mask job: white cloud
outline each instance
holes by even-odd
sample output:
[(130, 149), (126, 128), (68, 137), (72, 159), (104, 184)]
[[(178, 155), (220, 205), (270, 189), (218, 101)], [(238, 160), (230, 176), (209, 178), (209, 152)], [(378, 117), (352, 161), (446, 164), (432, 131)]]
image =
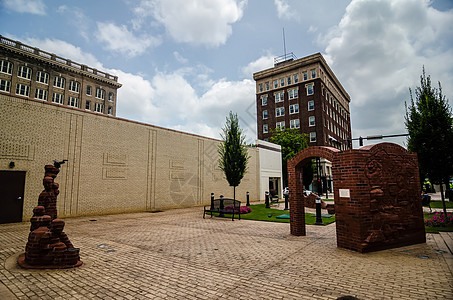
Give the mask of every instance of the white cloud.
[(9, 10), (21, 13), (27, 13), (39, 15), (46, 15), (46, 7), (42, 0), (3, 0), (3, 5)]
[[(453, 52), (452, 48), (453, 11), (441, 12), (431, 7), (430, 1), (420, 0), (406, 0), (380, 1), (359, 0), (351, 2), (339, 24), (324, 37), (326, 58), (351, 97), (353, 136), (380, 134), (389, 134), (406, 132), (404, 124), (404, 101), (410, 99), (408, 88), (418, 86), (423, 64), (431, 75), (434, 82), (438, 80), (446, 83), (453, 81)], [(452, 95), (453, 90), (449, 87), (443, 91), (448, 95)]]
[(253, 73), (264, 70), (270, 68), (272, 68), (274, 64), (274, 57), (276, 56), (269, 53), (265, 55), (252, 62), (251, 62), (246, 66), (242, 68), (242, 73), (245, 79), (246, 78), (251, 78), (253, 77)]
[(173, 0), (143, 0), (139, 6), (134, 9), (137, 19), (133, 23), (134, 28), (140, 28), (147, 17), (152, 16), (158, 22), (164, 26), (166, 30), (175, 41), (180, 42), (194, 44), (200, 44), (215, 47), (224, 44), (232, 33), (232, 24), (239, 21), (242, 17), (246, 1), (226, 0), (187, 0), (183, 1)]
[(181, 63), (184, 64), (186, 64), (188, 61), (188, 59), (184, 58), (178, 51), (174, 51), (173, 54), (176, 60)]
[(97, 30), (96, 34), (98, 39), (104, 44), (106, 49), (119, 52), (123, 54), (131, 57), (139, 55), (145, 52), (148, 48), (153, 47), (160, 45), (161, 41), (160, 39), (152, 36), (143, 34), (140, 36), (135, 36), (133, 32), (129, 31), (125, 25), (121, 26), (118, 26), (112, 23), (97, 22)]
[(286, 0), (274, 0), (274, 3), (276, 7), (278, 17), (282, 19), (286, 19), (291, 20), (291, 19), (298, 20), (298, 15), (297, 15), (295, 10), (292, 9)]

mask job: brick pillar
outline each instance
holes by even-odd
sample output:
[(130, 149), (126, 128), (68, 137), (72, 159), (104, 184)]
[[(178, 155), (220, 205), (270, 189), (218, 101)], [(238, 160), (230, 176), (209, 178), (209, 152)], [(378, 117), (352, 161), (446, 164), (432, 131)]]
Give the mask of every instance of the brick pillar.
[(302, 180), (302, 168), (303, 164), (299, 164), (299, 166), (288, 165), (288, 171), (290, 195), (289, 194), (290, 210), (290, 231), (292, 235), (299, 236), (305, 236), (306, 234), (305, 221), (304, 202)]

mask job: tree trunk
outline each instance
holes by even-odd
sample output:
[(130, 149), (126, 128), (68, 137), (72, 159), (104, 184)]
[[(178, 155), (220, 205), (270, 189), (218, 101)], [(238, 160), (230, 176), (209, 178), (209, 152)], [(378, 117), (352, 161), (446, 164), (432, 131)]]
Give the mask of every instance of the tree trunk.
[(236, 186), (234, 186), (234, 195), (233, 199), (236, 200), (235, 197), (235, 190)]
[(448, 220), (447, 217), (447, 213), (445, 200), (443, 186), (442, 180), (440, 184), (441, 198), (443, 206), (444, 220), (444, 222), (445, 226)]

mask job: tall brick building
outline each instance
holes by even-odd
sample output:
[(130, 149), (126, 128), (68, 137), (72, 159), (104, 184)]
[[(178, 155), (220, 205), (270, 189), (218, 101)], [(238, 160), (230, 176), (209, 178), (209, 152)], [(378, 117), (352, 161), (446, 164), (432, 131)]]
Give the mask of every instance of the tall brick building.
[(72, 61), (4, 37), (0, 35), (0, 93), (48, 102), (114, 116), (116, 115), (117, 89), (121, 87), (117, 77), (87, 66)]
[(303, 58), (297, 59), (292, 55), (276, 58), (273, 68), (257, 72), (253, 76), (256, 82), (256, 96), (258, 139), (268, 140), (276, 128), (296, 128), (309, 135), (309, 146), (331, 146), (341, 150), (350, 149), (347, 140), (351, 138), (350, 112), (349, 107), (350, 97), (326, 62), (321, 54), (317, 53)]

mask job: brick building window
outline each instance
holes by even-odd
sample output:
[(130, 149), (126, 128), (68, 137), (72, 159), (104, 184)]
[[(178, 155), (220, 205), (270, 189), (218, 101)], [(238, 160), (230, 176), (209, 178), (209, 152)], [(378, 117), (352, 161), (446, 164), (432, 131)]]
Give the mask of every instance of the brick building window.
[(274, 88), (278, 88), (278, 80), (274, 80)]
[(267, 91), (270, 89), (270, 85), (269, 82), (266, 82), (265, 84), (266, 88), (266, 92)]
[(283, 107), (279, 107), (277, 108), (276, 109), (276, 117), (284, 116), (285, 114), (285, 108)]
[(63, 104), (64, 100), (64, 95), (59, 93), (55, 93), (55, 91), (52, 96), (52, 102), (54, 103)]
[(269, 132), (268, 125), (269, 124), (264, 124), (263, 127), (263, 133), (268, 133)]
[(266, 95), (261, 97), (262, 105), (262, 106), (266, 106), (267, 104), (268, 96)]
[(104, 90), (100, 88), (96, 88), (96, 92), (95, 97), (99, 99), (105, 99), (105, 92)]
[(305, 80), (303, 81), (308, 80), (308, 76), (307, 72), (303, 72), (303, 80)]
[(74, 107), (78, 107), (78, 98), (73, 97), (69, 97), (68, 100), (68, 106)]
[(263, 91), (263, 87), (262, 83), (260, 84), (259, 85), (259, 92), (262, 92)]
[(1, 60), (0, 65), (0, 71), (1, 73), (5, 73), (9, 75), (12, 75), (12, 71), (13, 65), (11, 62), (5, 60)]
[(90, 101), (87, 100), (85, 104), (85, 108), (86, 110), (90, 110)]
[(28, 97), (29, 96), (30, 86), (21, 84), (17, 83), (19, 84), (16, 84), (16, 94)]
[(284, 83), (284, 78), (281, 78), (280, 81), (280, 85), (282, 88), (285, 84)]
[(269, 111), (265, 110), (263, 112), (263, 119), (268, 119), (268, 112)]
[(311, 76), (312, 80), (314, 78), (316, 78), (316, 70), (314, 69), (312, 70), (311, 71)]
[(276, 125), (276, 129), (279, 128), (277, 129), (284, 130), (285, 128), (285, 122), (283, 121), (279, 122), (277, 122)]
[(294, 120), (290, 120), (290, 128), (292, 129), (296, 128), (300, 128), (300, 120), (298, 119), (292, 119)]
[(280, 93), (275, 93), (275, 103), (282, 102), (284, 101), (284, 92), (278, 92)]
[(10, 92), (11, 86), (11, 82), (6, 80), (0, 79), (0, 91), (9, 92)]
[(79, 93), (80, 85), (77, 81), (71, 80), (69, 84), (69, 90), (76, 93)]
[(108, 114), (111, 115), (112, 115), (112, 108), (110, 105), (108, 108)]
[(315, 116), (310, 116), (309, 119), (309, 126), (315, 126)]
[(32, 71), (32, 69), (28, 67), (24, 66), (20, 66), (18, 69), (18, 77), (23, 78), (29, 80), (31, 79)]
[(298, 83), (299, 82), (298, 77), (298, 76), (296, 73), (293, 77), (294, 81), (294, 83)]
[(313, 111), (314, 109), (314, 101), (308, 101), (308, 111)]
[(287, 84), (290, 85), (292, 80), (290, 79), (292, 79), (291, 76), (288, 76), (287, 79)]
[(298, 89), (292, 89), (288, 91), (289, 99), (292, 100), (290, 99), (294, 99), (298, 98)]
[(95, 103), (94, 111), (96, 112), (103, 113), (104, 111), (104, 105), (99, 103)]
[(55, 76), (57, 77), (54, 77), (54, 81), (53, 86), (55, 87), (64, 89), (65, 85), (65, 78), (59, 76)]
[(35, 88), (35, 98), (41, 100), (46, 101), (47, 99), (47, 94), (48, 94), (47, 90), (37, 88), (36, 90)]
[(91, 96), (92, 94), (92, 87), (88, 85), (86, 88), (86, 95), (87, 95)]
[(37, 77), (36, 81), (44, 84), (48, 85), (49, 81), (49, 74), (45, 72), (41, 71), (38, 71), (37, 73)]
[(310, 132), (310, 142), (316, 142), (316, 132)]
[(290, 105), (289, 108), (289, 113), (292, 114), (299, 113), (299, 105), (297, 104), (293, 105)]
[(312, 95), (314, 94), (314, 90), (313, 85), (307, 85), (307, 95)]
[(108, 101), (113, 101), (114, 99), (114, 94), (111, 92), (109, 92)]

